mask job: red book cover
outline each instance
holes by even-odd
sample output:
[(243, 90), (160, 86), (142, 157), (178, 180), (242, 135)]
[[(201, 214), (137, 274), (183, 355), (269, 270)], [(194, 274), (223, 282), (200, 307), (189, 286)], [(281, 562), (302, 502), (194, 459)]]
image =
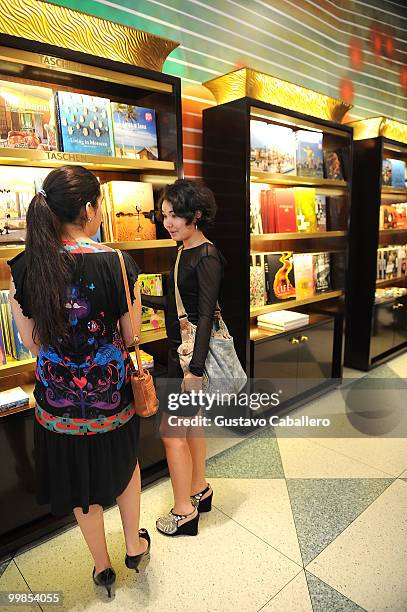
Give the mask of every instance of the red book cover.
[(279, 233), (296, 232), (297, 230), (294, 191), (290, 188), (285, 189), (283, 188), (273, 188), (274, 196), (275, 231)]
[(261, 217), (262, 221), (263, 233), (268, 233), (268, 225), (267, 204), (267, 191), (263, 189), (260, 193), (260, 197)]
[(267, 209), (267, 226), (268, 228), (267, 233), (276, 233), (275, 220), (275, 216), (274, 199), (273, 195), (272, 190), (266, 191)]

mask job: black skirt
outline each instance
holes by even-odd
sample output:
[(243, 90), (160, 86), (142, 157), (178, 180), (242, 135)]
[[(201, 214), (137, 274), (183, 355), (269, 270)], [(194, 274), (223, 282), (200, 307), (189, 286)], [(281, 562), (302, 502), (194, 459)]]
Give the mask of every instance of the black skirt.
[(90, 504), (109, 506), (116, 503), (116, 499), (127, 487), (138, 461), (138, 447), (140, 420), (135, 414), (124, 426), (109, 432), (92, 435), (69, 435), (52, 432), (46, 429), (35, 420), (34, 429), (34, 437), (37, 501), (41, 504), (50, 504), (51, 513), (58, 516), (68, 514), (76, 507), (81, 507), (84, 513), (88, 512)]

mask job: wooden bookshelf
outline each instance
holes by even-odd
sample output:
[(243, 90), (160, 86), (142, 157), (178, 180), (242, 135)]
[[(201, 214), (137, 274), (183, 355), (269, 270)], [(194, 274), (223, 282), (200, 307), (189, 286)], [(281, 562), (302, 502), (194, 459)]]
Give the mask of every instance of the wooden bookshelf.
[(401, 277), (397, 277), (389, 279), (380, 279), (376, 281), (376, 287), (384, 286), (384, 285), (396, 283), (407, 280), (407, 276), (399, 276)]
[(250, 340), (253, 342), (257, 342), (268, 338), (272, 338), (286, 334), (292, 335), (300, 334), (302, 330), (308, 326), (324, 321), (328, 321), (329, 317), (323, 315), (315, 314), (309, 314), (309, 323), (306, 325), (302, 325), (297, 328), (290, 330), (285, 331), (269, 330), (258, 327), (254, 322), (251, 323), (250, 330)]
[(384, 237), (385, 236), (391, 236), (397, 234), (403, 233), (407, 233), (407, 228), (392, 228), (390, 229), (385, 229), (379, 230), (380, 236)]
[(307, 298), (290, 300), (286, 300), (281, 303), (252, 307), (250, 309), (250, 319), (254, 318), (259, 315), (286, 309), (291, 309), (314, 303), (324, 301), (342, 296), (344, 293), (343, 289), (319, 294), (316, 294), (311, 297)]
[(251, 181), (253, 182), (286, 186), (300, 186), (325, 187), (341, 189), (348, 189), (348, 182), (343, 180), (326, 179), (321, 177), (314, 177), (300, 176), (288, 174), (287, 175), (251, 170)]
[(171, 172), (175, 172), (175, 164), (171, 161), (141, 159), (121, 158), (55, 151), (45, 151), (28, 149), (12, 148), (0, 148), (0, 165), (22, 166), (52, 168), (60, 167), (66, 165), (81, 165), (91, 170), (122, 171), (143, 172), (150, 171)]
[(0, 366), (0, 379), (10, 376), (29, 372), (33, 372), (35, 369), (36, 359), (34, 358), (19, 361), (17, 360), (10, 360), (5, 364)]

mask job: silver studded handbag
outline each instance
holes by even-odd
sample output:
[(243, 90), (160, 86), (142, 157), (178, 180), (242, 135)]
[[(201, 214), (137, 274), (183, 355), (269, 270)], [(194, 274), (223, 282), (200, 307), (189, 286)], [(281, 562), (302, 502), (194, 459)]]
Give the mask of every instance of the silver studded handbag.
[[(247, 382), (247, 377), (237, 356), (233, 340), (221, 315), (219, 304), (217, 302), (215, 311), (208, 353), (206, 358), (203, 379), (203, 391), (208, 394), (238, 394)], [(181, 344), (178, 348), (180, 364), (184, 373), (188, 372), (193, 353), (197, 326), (189, 321), (181, 297), (178, 287), (178, 268), (183, 246), (179, 247), (174, 270), (175, 295), (181, 335)]]

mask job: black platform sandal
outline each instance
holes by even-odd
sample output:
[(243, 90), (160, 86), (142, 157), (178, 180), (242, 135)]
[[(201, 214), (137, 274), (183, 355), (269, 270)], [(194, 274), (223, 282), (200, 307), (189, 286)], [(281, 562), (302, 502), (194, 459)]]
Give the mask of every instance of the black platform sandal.
[(181, 515), (175, 514), (172, 509), (167, 516), (161, 517), (156, 521), (156, 526), (158, 531), (163, 534), (169, 536), (187, 535), (194, 536), (198, 534), (199, 512), (197, 512), (196, 516), (187, 522), (180, 525), (178, 525), (179, 521), (183, 520), (191, 516), (196, 512), (196, 507), (192, 512), (186, 515)]
[(126, 554), (125, 561), (125, 565), (130, 569), (132, 569), (139, 573), (139, 567), (142, 561), (149, 559), (151, 544), (151, 540), (147, 530), (143, 528), (139, 530), (139, 537), (145, 539), (148, 544), (146, 551), (138, 555), (131, 556)]
[(107, 568), (101, 572), (95, 575), (95, 567), (93, 570), (93, 581), (97, 586), (101, 586), (106, 588), (108, 596), (108, 598), (111, 598), (111, 587), (115, 582), (116, 578), (116, 574), (112, 568)]
[[(212, 507), (213, 492), (209, 483), (208, 483), (207, 487), (203, 490), (190, 497), (193, 505), (197, 508), (199, 513), (210, 512)], [(204, 499), (201, 498), (205, 495), (210, 489), (212, 493)]]

